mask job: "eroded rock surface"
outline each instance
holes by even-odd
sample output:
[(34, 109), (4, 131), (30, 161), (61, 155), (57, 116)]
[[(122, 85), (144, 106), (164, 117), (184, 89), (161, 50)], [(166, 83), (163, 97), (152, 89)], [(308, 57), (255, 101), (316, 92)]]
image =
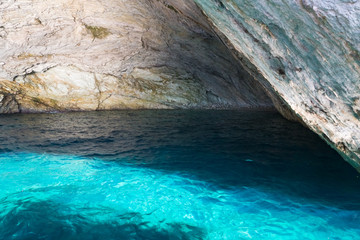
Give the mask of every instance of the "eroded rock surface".
[(245, 71), (240, 67), (236, 60), (213, 32), (201, 12), (192, 0), (170, 1), (148, 0), (11, 0), (0, 2), (0, 88), (0, 113), (75, 110), (89, 110), (135, 108), (210, 108), (267, 107), (273, 105), (261, 86)]
[(214, 25), (225, 37), (224, 41), (236, 50), (244, 65), (252, 67), (254, 75), (259, 74), (275, 92), (302, 120), (308, 127), (317, 133), (344, 156), (354, 167), (360, 170), (360, 124), (359, 120), (360, 108), (360, 1), (354, 0), (344, 0), (340, 1), (330, 0), (292, 0), (280, 1), (270, 0), (266, 1), (258, 0), (195, 0)]

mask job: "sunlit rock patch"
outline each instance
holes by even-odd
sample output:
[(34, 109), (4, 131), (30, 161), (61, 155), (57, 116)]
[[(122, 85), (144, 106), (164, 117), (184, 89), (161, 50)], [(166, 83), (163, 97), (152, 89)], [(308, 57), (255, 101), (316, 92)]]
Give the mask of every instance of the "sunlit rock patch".
[(165, 1), (133, 1), (60, 0), (56, 1), (23, 1), (9, 1), (0, 5), (1, 16), (0, 21), (0, 44), (5, 47), (0, 51), (0, 93), (3, 99), (0, 103), (0, 113), (19, 112), (119, 109), (128, 108), (230, 108), (253, 107), (271, 107), (272, 103), (261, 86), (244, 70), (240, 67), (237, 61), (213, 32), (205, 17), (192, 1), (180, 1), (172, 3)]

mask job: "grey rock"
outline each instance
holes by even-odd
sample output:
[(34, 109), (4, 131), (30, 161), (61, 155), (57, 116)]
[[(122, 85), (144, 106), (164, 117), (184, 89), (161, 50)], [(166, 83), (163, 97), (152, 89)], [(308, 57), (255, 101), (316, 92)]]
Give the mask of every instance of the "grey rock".
[(312, 0), (270, 1), (252, 0), (223, 1), (219, 0), (195, 0), (202, 9), (217, 30), (222, 33), (225, 38), (241, 58), (244, 66), (249, 65), (253, 66), (250, 72), (260, 75), (259, 79), (281, 99), (285, 105), (311, 129), (318, 134), (341, 154), (356, 168), (360, 171), (360, 124), (359, 120), (360, 98), (360, 1)]

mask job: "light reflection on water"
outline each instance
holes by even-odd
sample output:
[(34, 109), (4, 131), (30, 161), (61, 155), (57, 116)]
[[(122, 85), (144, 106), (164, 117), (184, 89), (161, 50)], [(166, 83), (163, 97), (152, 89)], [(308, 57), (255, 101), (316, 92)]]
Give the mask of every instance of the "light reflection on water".
[(313, 134), (297, 124), (288, 122), (272, 112), (210, 111), (121, 111), (107, 112), (0, 116), (0, 235), (4, 239), (329, 239), (356, 239), (360, 234), (360, 185), (358, 174), (333, 151)]

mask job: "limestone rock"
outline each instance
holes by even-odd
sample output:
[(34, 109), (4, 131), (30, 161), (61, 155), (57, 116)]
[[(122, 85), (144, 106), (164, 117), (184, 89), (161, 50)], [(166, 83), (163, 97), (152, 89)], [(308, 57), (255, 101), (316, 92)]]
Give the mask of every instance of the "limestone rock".
[(329, 0), (292, 0), (288, 1), (234, 0), (227, 1), (215, 0), (195, 0), (214, 25), (217, 30), (223, 34), (230, 47), (234, 48), (245, 66), (252, 68), (254, 75), (259, 74), (268, 88), (272, 88), (279, 98), (284, 100), (287, 106), (311, 129), (317, 133), (332, 146), (338, 150), (354, 167), (360, 170), (360, 78), (360, 1), (354, 0), (341, 1)]
[(270, 107), (272, 103), (261, 86), (244, 70), (212, 30), (206, 19), (193, 1), (125, 0), (11, 0), (0, 2), (0, 80), (0, 93), (11, 97), (16, 104), (9, 105), (7, 100), (0, 103), (1, 112), (23, 112), (136, 108), (227, 108), (250, 107)]

